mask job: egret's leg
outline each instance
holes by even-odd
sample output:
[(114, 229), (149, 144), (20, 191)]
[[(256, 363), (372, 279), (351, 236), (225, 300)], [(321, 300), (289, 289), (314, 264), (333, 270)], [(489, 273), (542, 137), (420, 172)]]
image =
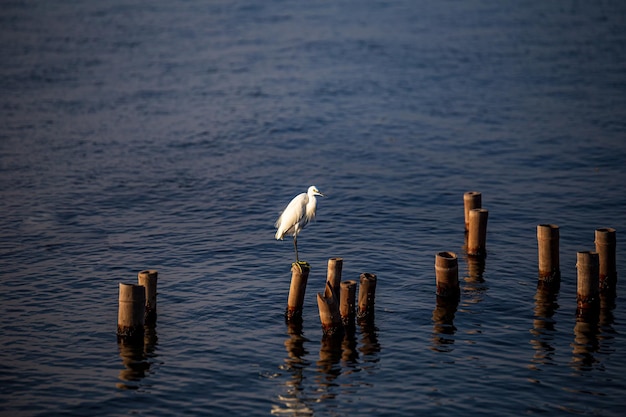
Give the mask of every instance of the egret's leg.
[(298, 256), (297, 243), (297, 238), (295, 234), (294, 237), (294, 245), (296, 257), (296, 262), (299, 262)]

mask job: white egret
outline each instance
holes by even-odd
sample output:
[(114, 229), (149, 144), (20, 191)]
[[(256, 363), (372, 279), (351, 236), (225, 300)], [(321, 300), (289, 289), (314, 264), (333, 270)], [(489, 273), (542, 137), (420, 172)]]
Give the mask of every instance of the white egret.
[(302, 193), (293, 198), (279, 217), (275, 224), (277, 230), (275, 238), (282, 241), (285, 235), (292, 235), (293, 239), (296, 256), (296, 262), (299, 262), (297, 246), (297, 237), (300, 231), (311, 221), (315, 218), (317, 205), (316, 196), (325, 196), (314, 186), (309, 186), (307, 193)]

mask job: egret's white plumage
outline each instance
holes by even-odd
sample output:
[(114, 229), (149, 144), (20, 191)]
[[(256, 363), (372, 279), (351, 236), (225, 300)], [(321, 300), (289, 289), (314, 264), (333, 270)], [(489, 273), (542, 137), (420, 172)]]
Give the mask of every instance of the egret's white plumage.
[(316, 196), (325, 196), (314, 186), (309, 186), (307, 193), (302, 193), (293, 198), (279, 217), (275, 224), (277, 231), (275, 236), (277, 240), (282, 240), (285, 235), (292, 235), (294, 240), (294, 244), (296, 255), (296, 260), (298, 263), (297, 238), (300, 231), (311, 221), (315, 218), (317, 205)]

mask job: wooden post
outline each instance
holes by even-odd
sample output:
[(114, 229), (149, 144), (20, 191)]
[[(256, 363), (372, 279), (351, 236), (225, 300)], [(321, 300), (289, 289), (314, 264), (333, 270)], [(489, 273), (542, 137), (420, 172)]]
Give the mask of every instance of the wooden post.
[(465, 229), (466, 234), (469, 229), (469, 211), (473, 209), (482, 208), (482, 193), (475, 191), (470, 191), (465, 193), (464, 194), (464, 207)]
[(155, 270), (143, 270), (138, 273), (138, 284), (145, 287), (146, 296), (145, 311), (145, 316), (144, 325), (153, 326), (156, 324), (157, 314), (157, 284), (158, 272)]
[(616, 266), (616, 233), (614, 228), (601, 228), (595, 230), (595, 245), (599, 258), (599, 279), (600, 291), (603, 293), (614, 294), (616, 289), (617, 271)]
[(486, 238), (488, 215), (488, 210), (481, 208), (479, 209), (473, 209), (469, 211), (469, 224), (468, 235), (467, 254), (469, 255), (486, 257)]
[(558, 226), (553, 224), (539, 224), (537, 228), (538, 254), (538, 259), (539, 279), (543, 281), (550, 282), (560, 279), (559, 241), (560, 234)]
[(330, 258), (328, 261), (327, 280), (331, 285), (335, 294), (338, 299), (340, 298), (342, 269), (343, 262), (343, 258)]
[(117, 333), (118, 337), (129, 339), (139, 339), (143, 340), (145, 311), (145, 291), (144, 287), (139, 285), (119, 283), (119, 301), (118, 318)]
[(339, 308), (339, 303), (330, 282), (326, 282), (324, 294), (320, 293), (317, 294), (317, 299), (320, 318), (323, 330), (325, 335), (333, 335), (340, 331), (342, 323)]
[(287, 321), (301, 319), (302, 315), (302, 310), (307, 282), (310, 269), (310, 266), (307, 262), (301, 261), (292, 264), (292, 276), (288, 300), (288, 304), (285, 315)]
[(355, 310), (356, 288), (357, 284), (355, 280), (347, 280), (340, 283), (341, 288), (340, 295), (340, 312), (342, 323), (346, 326), (350, 326), (354, 325), (354, 321), (356, 313)]
[(375, 294), (377, 279), (376, 274), (366, 273), (362, 273), (360, 276), (360, 283), (358, 295), (358, 305), (357, 318), (361, 320), (369, 320), (373, 319), (374, 315)]
[(445, 297), (459, 297), (460, 294), (458, 276), (458, 262), (457, 255), (452, 252), (440, 252), (436, 254), (435, 262), (436, 284), (436, 292), (438, 296)]
[(595, 309), (599, 302), (599, 258), (597, 252), (583, 251), (577, 253), (577, 303), (579, 311), (591, 309)]

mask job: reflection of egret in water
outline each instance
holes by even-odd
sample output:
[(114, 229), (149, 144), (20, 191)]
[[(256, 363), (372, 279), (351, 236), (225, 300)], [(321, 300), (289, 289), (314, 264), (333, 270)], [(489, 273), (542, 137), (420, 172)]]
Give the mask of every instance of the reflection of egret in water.
[(454, 339), (452, 336), (456, 333), (456, 328), (453, 323), (459, 302), (459, 298), (455, 296), (451, 297), (442, 297), (438, 295), (436, 297), (436, 306), (433, 312), (432, 318), (433, 324), (433, 350), (443, 352), (449, 352), (453, 350)]
[(119, 379), (123, 381), (116, 384), (119, 389), (139, 389), (139, 383), (146, 375), (150, 369), (152, 359), (156, 357), (156, 353), (157, 337), (155, 328), (146, 325), (143, 339), (134, 340), (123, 338), (118, 338), (118, 347), (125, 369), (121, 370), (119, 374)]
[(311, 364), (303, 358), (308, 354), (304, 344), (309, 341), (302, 334), (302, 322), (292, 322), (288, 323), (288, 337), (284, 343), (288, 355), (284, 363), (280, 368), (291, 373), (291, 378), (285, 384), (287, 391), (285, 395), (279, 395), (278, 399), (284, 406), (273, 405), (271, 412), (273, 414), (301, 416), (313, 416), (313, 410), (306, 404), (311, 401), (305, 397), (303, 384), (304, 376), (304, 370)]
[[(557, 302), (559, 286), (558, 280), (550, 283), (539, 280), (537, 286), (537, 291), (535, 297), (535, 302), (533, 326), (531, 333), (533, 336), (530, 341), (536, 351), (531, 362), (534, 364), (546, 364), (552, 361), (555, 350), (552, 344), (554, 338), (556, 322), (553, 317), (559, 306)], [(532, 369), (536, 369), (533, 364)]]

